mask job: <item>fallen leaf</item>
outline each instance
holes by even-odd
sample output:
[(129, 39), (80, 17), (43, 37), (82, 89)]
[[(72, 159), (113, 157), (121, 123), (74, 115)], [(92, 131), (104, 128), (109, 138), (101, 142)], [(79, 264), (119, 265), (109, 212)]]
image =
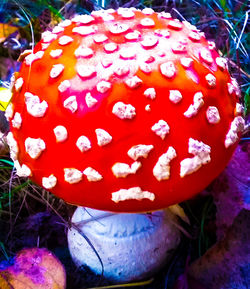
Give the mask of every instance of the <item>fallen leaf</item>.
[(233, 222), (235, 217), (239, 214), (242, 209), (250, 210), (250, 174), (249, 176), (250, 168), (250, 145), (247, 143), (238, 146), (230, 162), (227, 167), (224, 171), (213, 183), (210, 187), (212, 196), (213, 196), (215, 204), (217, 208), (216, 218), (217, 234), (217, 240), (223, 238), (227, 228), (231, 226)]
[(10, 90), (6, 88), (0, 87), (0, 109), (1, 111), (5, 111), (11, 99), (12, 95), (11, 91)]
[(179, 217), (185, 222), (190, 225), (190, 222), (188, 217), (185, 213), (183, 209), (180, 205), (176, 204), (174, 205), (168, 207), (168, 208), (171, 212)]
[(250, 219), (250, 212), (244, 209), (239, 214), (235, 219), (233, 224), (227, 231), (224, 238), (218, 242), (212, 247), (200, 258), (191, 264), (188, 273), (194, 278), (203, 284), (206, 284), (207, 288), (212, 289), (249, 289), (250, 279), (250, 225), (249, 227)]
[(17, 31), (18, 28), (5, 23), (0, 23), (0, 42), (2, 42), (10, 35), (16, 31)]
[(50, 252), (46, 249), (34, 248), (24, 249), (18, 253), (14, 260), (14, 264), (8, 267), (4, 270), (0, 270), (0, 281), (2, 285), (1, 289), (28, 289), (26, 288), (35, 289), (65, 289), (66, 284), (66, 280), (65, 271), (62, 265), (58, 259)]

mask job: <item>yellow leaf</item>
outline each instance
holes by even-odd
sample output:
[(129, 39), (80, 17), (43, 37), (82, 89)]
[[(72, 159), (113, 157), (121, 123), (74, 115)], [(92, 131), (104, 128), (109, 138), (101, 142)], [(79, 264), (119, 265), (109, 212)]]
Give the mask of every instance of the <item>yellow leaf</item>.
[(4, 41), (10, 34), (14, 33), (17, 29), (17, 27), (12, 26), (8, 24), (6, 24), (0, 23), (0, 42)]
[(1, 111), (5, 111), (11, 99), (12, 95), (11, 90), (6, 88), (0, 87), (0, 109)]
[(4, 277), (4, 276), (3, 274), (2, 276), (0, 272), (0, 287), (2, 289), (11, 289), (11, 286)]
[(183, 209), (180, 205), (177, 204), (173, 205), (167, 208), (170, 209), (171, 212), (179, 217), (185, 222), (189, 224), (190, 224), (189, 218), (188, 217), (185, 213)]

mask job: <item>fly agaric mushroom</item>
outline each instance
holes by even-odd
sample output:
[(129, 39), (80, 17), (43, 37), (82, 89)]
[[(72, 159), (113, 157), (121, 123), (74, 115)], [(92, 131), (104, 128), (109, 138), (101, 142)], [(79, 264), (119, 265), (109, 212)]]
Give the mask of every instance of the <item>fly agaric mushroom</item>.
[(202, 190), (224, 169), (237, 145), (244, 123), (241, 106), (239, 102), (240, 91), (236, 81), (229, 74), (226, 60), (219, 55), (213, 42), (207, 41), (203, 33), (188, 22), (173, 19), (169, 13), (157, 13), (150, 9), (141, 10), (120, 8), (116, 11), (112, 9), (95, 11), (88, 15), (78, 15), (71, 19), (63, 21), (51, 31), (43, 32), (41, 40), (31, 53), (27, 52), (19, 74), (15, 80), (13, 88), (13, 100), (7, 111), (11, 129), (8, 138), (12, 158), (14, 159), (18, 175), (26, 176), (69, 203), (114, 212), (141, 212), (157, 210), (188, 199)]
[(136, 212), (159, 209), (190, 198), (207, 186), (224, 168), (230, 158), (239, 138), (239, 134), (244, 126), (241, 107), (238, 101), (239, 89), (235, 80), (230, 77), (225, 59), (221, 57), (204, 35), (191, 24), (173, 19), (167, 12), (157, 13), (152, 11), (121, 8), (117, 10), (95, 11), (88, 15), (79, 15), (70, 20), (65, 20), (51, 31), (46, 31), (32, 53), (26, 55), (19, 74), (15, 79), (13, 100), (7, 112), (12, 127), (8, 138), (13, 158), (19, 175), (29, 177), (37, 183), (70, 203), (112, 211)]

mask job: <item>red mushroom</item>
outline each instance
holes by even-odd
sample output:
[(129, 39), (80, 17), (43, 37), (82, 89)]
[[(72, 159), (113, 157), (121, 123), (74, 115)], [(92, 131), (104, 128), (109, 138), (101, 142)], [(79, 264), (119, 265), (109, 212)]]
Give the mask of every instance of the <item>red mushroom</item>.
[(242, 116), (242, 108), (239, 102), (240, 91), (236, 81), (230, 77), (227, 66), (227, 61), (218, 54), (213, 43), (206, 40), (205, 35), (188, 22), (173, 19), (169, 13), (156, 13), (151, 9), (140, 10), (119, 8), (117, 11), (111, 10), (92, 11), (91, 15), (79, 15), (70, 20), (63, 21), (51, 31), (46, 31), (32, 53), (25, 56), (19, 75), (15, 78), (13, 100), (7, 112), (11, 127), (8, 137), (9, 146), (19, 175), (29, 177), (35, 182), (70, 203), (110, 211), (136, 212), (160, 209), (190, 198), (206, 187), (226, 166), (238, 142), (244, 123)]

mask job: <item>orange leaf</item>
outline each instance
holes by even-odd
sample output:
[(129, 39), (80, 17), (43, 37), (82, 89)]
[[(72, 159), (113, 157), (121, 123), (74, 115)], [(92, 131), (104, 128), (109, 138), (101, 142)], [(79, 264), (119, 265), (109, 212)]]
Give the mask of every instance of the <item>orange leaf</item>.
[(17, 31), (17, 27), (12, 26), (8, 24), (6, 24), (0, 23), (0, 42), (4, 41), (8, 36), (16, 31)]

